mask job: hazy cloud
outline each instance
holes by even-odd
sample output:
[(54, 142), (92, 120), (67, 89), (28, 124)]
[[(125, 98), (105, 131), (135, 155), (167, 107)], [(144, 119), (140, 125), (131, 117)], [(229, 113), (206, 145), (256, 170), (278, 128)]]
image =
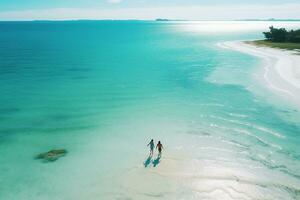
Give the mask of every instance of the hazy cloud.
[(117, 4), (122, 2), (122, 0), (107, 0), (108, 3)]
[(64, 8), (16, 11), (4, 11), (0, 12), (0, 20), (54, 20), (87, 19), (148, 19), (163, 18), (176, 19), (199, 20), (221, 20), (244, 19), (257, 19), (280, 18), (282, 19), (287, 18), (296, 18), (300, 19), (300, 4), (287, 4), (283, 5), (268, 5), (220, 6), (202, 6), (170, 7), (163, 7), (141, 8), (126, 8), (104, 9), (86, 9)]

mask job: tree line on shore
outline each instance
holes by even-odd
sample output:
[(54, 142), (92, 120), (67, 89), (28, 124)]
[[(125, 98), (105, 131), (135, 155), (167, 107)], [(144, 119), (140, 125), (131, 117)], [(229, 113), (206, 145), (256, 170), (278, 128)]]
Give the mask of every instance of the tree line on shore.
[(269, 27), (270, 31), (266, 32), (263, 32), (264, 36), (265, 36), (266, 40), (274, 42), (285, 42), (300, 43), (300, 29), (287, 31), (285, 28), (275, 28), (273, 26)]

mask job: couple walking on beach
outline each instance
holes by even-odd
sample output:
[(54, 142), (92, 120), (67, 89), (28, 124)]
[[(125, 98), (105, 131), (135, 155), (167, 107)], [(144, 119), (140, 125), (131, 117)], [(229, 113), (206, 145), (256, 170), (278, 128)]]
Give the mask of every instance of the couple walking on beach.
[[(151, 140), (147, 146), (151, 147), (150, 148), (150, 156), (154, 155), (153, 154), (154, 148), (154, 141), (152, 138)], [(156, 146), (156, 149), (158, 149), (159, 155), (158, 153), (159, 158), (161, 155), (161, 151), (162, 153), (163, 146), (159, 140)]]

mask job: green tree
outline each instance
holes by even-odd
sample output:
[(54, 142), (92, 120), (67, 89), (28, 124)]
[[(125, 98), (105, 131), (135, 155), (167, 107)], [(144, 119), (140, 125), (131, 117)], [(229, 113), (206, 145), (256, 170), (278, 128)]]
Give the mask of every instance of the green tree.
[(280, 29), (275, 28), (273, 26), (269, 27), (270, 31), (268, 32), (263, 32), (263, 35), (264, 33), (266, 39), (271, 41), (274, 42), (286, 42), (288, 34), (288, 33), (285, 28), (278, 28)]
[(291, 42), (296, 43), (300, 43), (300, 29), (296, 30), (292, 30), (289, 32), (288, 33), (288, 41)]

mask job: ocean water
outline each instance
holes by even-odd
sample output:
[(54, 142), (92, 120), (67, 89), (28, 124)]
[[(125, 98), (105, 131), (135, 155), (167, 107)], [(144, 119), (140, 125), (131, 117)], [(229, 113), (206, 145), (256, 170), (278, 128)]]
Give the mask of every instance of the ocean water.
[[(262, 33), (269, 25), (293, 27), (300, 27), (299, 22), (162, 22), (140, 21), (67, 21), (57, 22), (37, 21), (33, 22), (0, 22), (0, 199), (11, 200), (132, 199), (266, 199), (274, 200), (300, 199), (300, 109), (291, 105), (265, 90), (253, 77), (263, 63), (258, 58), (218, 47), (218, 43), (235, 40), (262, 39)], [(37, 154), (62, 147), (68, 151), (67, 155), (54, 162), (45, 162), (34, 159)], [(157, 151), (149, 161), (147, 144), (151, 138), (162, 141), (164, 148), (161, 159), (157, 159)]]

